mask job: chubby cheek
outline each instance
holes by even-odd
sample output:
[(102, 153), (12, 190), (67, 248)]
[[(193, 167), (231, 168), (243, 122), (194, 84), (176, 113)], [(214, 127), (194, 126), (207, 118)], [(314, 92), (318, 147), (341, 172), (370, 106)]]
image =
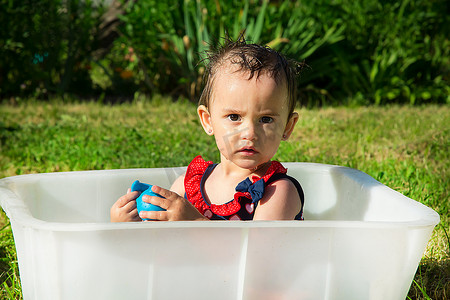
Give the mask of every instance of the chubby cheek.
[(265, 150), (267, 155), (271, 156), (275, 155), (278, 149), (282, 139), (284, 132), (284, 127), (277, 126), (279, 127), (275, 127), (267, 128), (264, 135), (262, 135), (261, 140), (261, 145), (264, 145)]
[(267, 126), (264, 128), (264, 132), (261, 136), (265, 137), (265, 142), (274, 143), (280, 142), (284, 133), (284, 127), (280, 125), (278, 126)]
[(215, 138), (217, 146), (219, 150), (223, 155), (228, 156), (233, 153), (233, 151), (242, 147), (245, 146), (245, 141), (240, 139), (240, 137), (239, 133), (235, 130), (228, 130), (230, 131), (225, 131), (218, 133), (215, 134)]

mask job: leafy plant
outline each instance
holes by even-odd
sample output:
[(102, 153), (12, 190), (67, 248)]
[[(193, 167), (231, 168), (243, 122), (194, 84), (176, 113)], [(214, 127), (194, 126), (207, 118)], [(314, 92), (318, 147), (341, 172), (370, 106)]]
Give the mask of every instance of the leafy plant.
[(103, 10), (101, 5), (95, 6), (92, 0), (78, 0), (64, 1), (54, 0), (32, 1), (18, 1), (0, 0), (1, 9), (0, 18), (2, 25), (0, 32), (0, 95), (33, 95), (37, 97), (46, 97), (51, 93), (63, 94), (68, 91), (92, 91), (89, 73), (89, 54), (94, 45), (94, 30), (98, 23)]
[(405, 0), (396, 2), (385, 2), (373, 1), (339, 1), (334, 3), (335, 9), (330, 9), (328, 15), (331, 19), (340, 18), (346, 25), (345, 40), (331, 48), (336, 57), (336, 72), (331, 73), (347, 95), (353, 95), (365, 99), (377, 105), (392, 102), (406, 102), (411, 104), (431, 102), (449, 103), (449, 89), (448, 85), (450, 44), (445, 24), (448, 23), (448, 15), (444, 12), (447, 5), (442, 1)]
[(284, 49), (291, 58), (303, 60), (325, 45), (341, 40), (342, 27), (337, 20), (331, 28), (323, 28), (320, 23), (312, 19), (311, 15), (312, 11), (306, 13), (303, 6), (285, 0), (279, 4), (271, 4), (266, 0), (261, 2), (248, 0), (244, 1), (200, 1), (186, 0), (175, 3), (164, 3), (148, 0), (134, 3), (127, 8), (127, 12), (122, 18), (125, 24), (122, 28), (123, 37), (120, 42), (133, 48), (138, 54), (140, 72), (147, 75), (141, 77), (141, 81), (148, 91), (181, 95), (193, 100), (199, 96), (202, 80), (203, 68), (198, 66), (203, 54), (210, 46), (221, 42), (219, 38), (224, 36), (226, 32), (235, 38), (244, 30), (246, 38), (249, 42), (267, 44), (276, 49)]
[(244, 0), (208, 1), (190, 0), (168, 1), (145, 0), (139, 1), (121, 0), (124, 8), (117, 16), (122, 22), (119, 28), (120, 36), (113, 42), (110, 53), (100, 59), (92, 53), (99, 46), (96, 34), (100, 29), (106, 9), (104, 5), (93, 0), (62, 0), (22, 1), (0, 0), (0, 57), (0, 94), (2, 98), (32, 95), (38, 98), (47, 98), (53, 94), (81, 93), (91, 97), (97, 93), (119, 95), (132, 98), (135, 92), (183, 96), (195, 101), (201, 90), (203, 72), (202, 55), (207, 48), (220, 42), (226, 31), (234, 38), (245, 28), (245, 37), (251, 42), (265, 44), (284, 53), (289, 57), (308, 65), (300, 79), (299, 86), (302, 104), (313, 106), (332, 104), (370, 104), (407, 103), (414, 105), (425, 103), (450, 103), (450, 52), (448, 3), (443, 0), (404, 0), (393, 2), (376, 0), (292, 1)]

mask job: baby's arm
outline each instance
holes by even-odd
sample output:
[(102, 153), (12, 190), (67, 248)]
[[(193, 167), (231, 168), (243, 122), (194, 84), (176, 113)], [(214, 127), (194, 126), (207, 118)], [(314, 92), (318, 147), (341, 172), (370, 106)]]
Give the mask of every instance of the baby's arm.
[(127, 194), (119, 198), (110, 209), (110, 214), (111, 222), (125, 222), (142, 221), (138, 214), (136, 204), (136, 200), (139, 196), (139, 192), (131, 192), (131, 189), (128, 189)]
[(153, 186), (151, 190), (165, 198), (146, 195), (142, 198), (144, 202), (159, 206), (166, 211), (141, 211), (140, 216), (144, 219), (149, 219), (161, 221), (176, 221), (199, 220), (210, 220), (205, 217), (187, 200), (183, 196), (185, 192), (184, 185), (184, 175), (182, 175), (174, 182), (170, 190), (164, 189), (158, 186)]
[(170, 190), (177, 193), (179, 196), (183, 197), (185, 193), (184, 182), (185, 174), (184, 174), (180, 176), (174, 181), (174, 182), (171, 187)]
[(302, 206), (298, 192), (294, 184), (289, 179), (280, 179), (269, 185), (265, 188), (265, 192), (263, 197), (260, 201), (255, 211), (254, 220), (294, 220), (295, 217), (299, 212)]

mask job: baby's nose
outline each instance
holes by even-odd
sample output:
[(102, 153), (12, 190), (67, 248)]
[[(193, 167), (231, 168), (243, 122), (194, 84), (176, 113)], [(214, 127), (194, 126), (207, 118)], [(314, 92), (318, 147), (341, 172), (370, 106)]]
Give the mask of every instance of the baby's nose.
[(241, 132), (241, 137), (246, 140), (252, 140), (256, 139), (257, 135), (256, 132), (256, 128), (255, 124), (252, 123), (254, 122), (248, 122)]

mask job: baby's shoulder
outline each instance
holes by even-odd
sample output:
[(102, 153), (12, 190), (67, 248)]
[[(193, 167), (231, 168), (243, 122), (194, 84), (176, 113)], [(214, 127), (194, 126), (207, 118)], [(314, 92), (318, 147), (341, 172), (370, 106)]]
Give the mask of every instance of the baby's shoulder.
[(292, 193), (297, 195), (298, 197), (298, 191), (296, 186), (293, 181), (288, 178), (281, 178), (272, 182), (267, 185), (266, 189), (271, 189), (274, 194), (283, 195), (289, 194)]
[(255, 213), (254, 220), (293, 220), (298, 213), (302, 208), (302, 206), (299, 194), (295, 185), (292, 181), (287, 178), (281, 178), (269, 184), (265, 187), (264, 196), (260, 201)]
[(298, 209), (301, 205), (301, 200), (299, 192), (295, 184), (288, 178), (282, 178), (272, 182), (266, 186), (264, 195), (261, 201), (263, 203), (270, 202), (274, 205), (288, 206), (294, 209)]

